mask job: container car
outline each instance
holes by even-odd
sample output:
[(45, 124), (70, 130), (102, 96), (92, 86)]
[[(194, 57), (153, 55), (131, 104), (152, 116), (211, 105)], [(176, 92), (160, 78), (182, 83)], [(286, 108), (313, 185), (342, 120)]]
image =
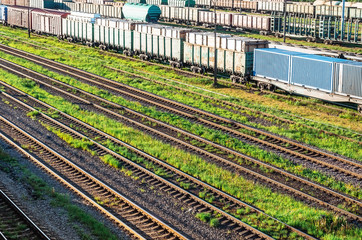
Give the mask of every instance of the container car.
[(39, 9), (35, 9), (31, 12), (32, 16), (32, 30), (33, 30), (39, 33), (45, 33), (54, 35), (59, 36), (62, 34), (62, 23), (63, 25), (62, 19), (68, 16), (69, 14), (70, 13), (55, 11)]
[(254, 53), (253, 80), (258, 82), (258, 85), (264, 88), (266, 87), (270, 89), (276, 87), (283, 89), (290, 92), (334, 102), (348, 102), (357, 104), (359, 110), (362, 114), (362, 63), (346, 60), (316, 55), (271, 48), (272, 49), (255, 49)]

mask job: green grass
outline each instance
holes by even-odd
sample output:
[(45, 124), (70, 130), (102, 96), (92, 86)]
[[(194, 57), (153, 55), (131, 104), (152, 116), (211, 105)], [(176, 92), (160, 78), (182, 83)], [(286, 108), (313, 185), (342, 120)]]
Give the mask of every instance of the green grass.
[[(362, 230), (355, 227), (333, 213), (313, 208), (295, 200), (288, 196), (274, 192), (271, 189), (261, 186), (232, 173), (207, 162), (197, 156), (187, 153), (169, 145), (163, 143), (148, 136), (141, 132), (125, 126), (120, 123), (103, 116), (80, 109), (79, 106), (71, 104), (59, 97), (53, 96), (36, 86), (30, 88), (26, 87), (22, 84), (23, 80), (13, 75), (1, 70), (0, 75), (2, 79), (12, 85), (24, 91), (33, 96), (37, 96), (41, 100), (91, 125), (154, 156), (158, 157), (172, 165), (228, 193), (261, 209), (267, 213), (293, 226), (297, 226), (311, 234), (326, 239), (337, 238), (344, 239), (349, 238), (351, 239), (356, 238), (362, 234)], [(249, 219), (242, 220), (256, 224), (260, 223), (260, 221), (253, 221)], [(324, 216), (328, 216), (326, 221)]]
[[(127, 107), (162, 121), (178, 127), (217, 143), (253, 157), (272, 164), (278, 167), (298, 175), (314, 181), (338, 191), (345, 193), (358, 198), (362, 198), (362, 191), (361, 189), (350, 184), (339, 181), (334, 178), (320, 172), (295, 164), (288, 160), (277, 155), (248, 144), (246, 144), (219, 131), (213, 130), (198, 124), (194, 124), (183, 118), (169, 113), (158, 111), (152, 107), (146, 107), (136, 102), (131, 102), (125, 99), (111, 95), (109, 92), (82, 83), (74, 79), (51, 72), (37, 65), (32, 64), (27, 61), (5, 55), (3, 56), (10, 60), (57, 79), (61, 81), (77, 87), (111, 101)], [(294, 129), (292, 125), (290, 125), (291, 130), (296, 134), (307, 135), (299, 129)], [(212, 152), (215, 152), (215, 148), (206, 146), (205, 150)], [(23, 86), (28, 87), (33, 87), (34, 84), (30, 84), (26, 81)], [(330, 140), (332, 145), (337, 141), (340, 146), (344, 142), (339, 142), (337, 137), (336, 141)], [(191, 143), (200, 147), (204, 145), (197, 142), (191, 142)], [(362, 150), (354, 146), (355, 153), (361, 152)], [(231, 155), (232, 159), (236, 158), (240, 163), (244, 163), (244, 161)], [(275, 131), (279, 131), (281, 129), (275, 127)], [(87, 144), (80, 142), (78, 143), (71, 143), (74, 144)], [(348, 145), (352, 148), (352, 142), (351, 145), (346, 144), (346, 149)], [(54, 112), (50, 115), (54, 117)], [(138, 82), (138, 79), (132, 81)], [(319, 139), (316, 135), (314, 138)], [(267, 171), (265, 168), (261, 170)], [(163, 91), (167, 90), (159, 90)]]
[[(243, 123), (291, 138), (333, 152), (352, 158), (359, 160), (362, 160), (362, 150), (359, 144), (354, 142), (347, 142), (343, 139), (336, 136), (331, 136), (324, 133), (299, 126), (298, 124), (278, 127), (274, 125), (270, 126), (267, 126), (250, 121), (245, 117), (237, 113), (234, 113), (228, 110), (222, 109), (218, 106), (214, 106), (199, 99), (195, 101), (193, 98), (180, 93), (175, 93), (170, 87), (162, 87), (156, 84), (142, 80), (142, 81), (128, 77), (121, 77), (118, 73), (112, 72), (107, 69), (98, 67), (102, 60), (90, 59), (84, 59), (84, 61), (76, 61), (76, 59), (83, 59), (85, 54), (80, 53), (75, 54), (67, 52), (71, 57), (63, 60), (63, 54), (50, 54), (42, 50), (36, 50), (15, 44), (17, 47), (54, 59), (58, 60), (63, 62), (110, 78), (130, 85), (142, 89), (173, 99), (216, 114), (224, 116)], [(113, 60), (117, 61), (117, 68), (120, 62), (122, 68), (129, 68), (133, 67), (138, 68), (143, 67), (142, 63), (132, 63), (106, 56), (106, 60)], [(87, 55), (92, 49), (81, 49), (80, 52), (85, 50)], [(94, 51), (92, 56), (94, 57), (98, 54)], [(352, 133), (349, 137), (354, 137)], [(109, 65), (115, 65), (113, 62)]]

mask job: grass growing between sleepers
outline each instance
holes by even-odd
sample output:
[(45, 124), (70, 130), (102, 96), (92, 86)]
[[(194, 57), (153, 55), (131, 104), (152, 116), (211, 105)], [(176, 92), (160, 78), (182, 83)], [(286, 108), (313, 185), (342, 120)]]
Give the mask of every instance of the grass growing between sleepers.
[(197, 156), (185, 152), (156, 140), (151, 137), (131, 128), (125, 126), (104, 116), (82, 110), (76, 105), (71, 104), (59, 97), (53, 96), (34, 85), (23, 86), (24, 80), (13, 75), (1, 70), (0, 75), (4, 81), (53, 106), (110, 134), (154, 156), (159, 158), (184, 171), (249, 203), (256, 206), (271, 215), (287, 223), (300, 228), (315, 236), (327, 239), (336, 239), (357, 238), (362, 234), (362, 230), (355, 227), (333, 213), (313, 208), (295, 200), (291, 197), (273, 192), (271, 189), (261, 186), (232, 173), (207, 162)]
[[(194, 124), (183, 118), (169, 113), (158, 111), (152, 107), (146, 107), (134, 102), (129, 101), (120, 97), (113, 96), (108, 92), (88, 85), (80, 82), (69, 77), (57, 74), (27, 61), (12, 57), (9, 57), (9, 60), (15, 61), (19, 64), (30, 68), (36, 71), (41, 72), (49, 76), (74, 86), (121, 105), (143, 113), (159, 120), (176, 126), (212, 141), (233, 149), (253, 157), (272, 164), (293, 173), (324, 185), (336, 190), (358, 198), (362, 198), (362, 191), (360, 188), (356, 187), (351, 184), (339, 181), (334, 178), (320, 172), (293, 163), (289, 160), (252, 145), (246, 144), (219, 131), (210, 129), (198, 124)], [(357, 153), (362, 150), (362, 149), (357, 149)], [(26, 86), (31, 84), (26, 82)], [(36, 113), (28, 113), (32, 115)]]
[[(220, 92), (242, 100), (242, 104), (246, 104), (253, 108), (259, 109), (261, 108), (269, 112), (276, 112), (280, 114), (288, 114), (288, 112), (315, 120), (322, 123), (326, 123), (339, 126), (340, 127), (345, 127), (362, 132), (362, 127), (358, 124), (356, 124), (349, 119), (345, 119), (333, 116), (318, 110), (314, 110), (301, 106), (296, 106), (292, 103), (288, 103), (249, 93), (235, 89), (225, 88), (220, 89), (211, 89)], [(152, 71), (160, 72), (164, 77), (176, 77), (185, 81), (190, 81), (190, 79), (179, 75), (171, 71), (159, 69), (159, 67), (148, 66), (142, 63), (127, 61), (101, 54), (97, 50), (60, 42), (55, 37), (40, 38), (35, 36), (30, 40), (26, 39), (26, 32), (18, 29), (10, 29), (6, 27), (0, 27), (0, 30), (5, 34), (11, 35), (14, 37), (23, 36), (22, 40), (33, 42), (31, 43), (43, 44), (53, 52), (62, 50), (63, 54), (77, 54), (89, 57), (83, 61), (77, 61), (76, 64), (80, 62), (89, 63), (98, 57), (98, 64), (95, 64), (95, 69), (104, 73), (107, 69), (103, 68), (99, 68), (99, 63), (103, 63), (107, 62), (108, 65), (116, 64), (116, 67), (120, 65), (125, 66), (130, 66), (134, 68), (148, 69)], [(48, 54), (51, 52), (42, 50), (46, 57), (57, 59), (61, 62), (70, 61), (75, 61), (74, 57), (65, 57), (55, 58)], [(25, 44), (19, 43), (12, 46), (26, 50), (33, 51), (31, 47), (22, 46)], [(191, 79), (194, 84), (204, 82), (208, 84), (209, 80), (205, 81), (205, 79)], [(93, 67), (92, 67), (86, 63), (85, 70), (94, 71)], [(202, 87), (209, 89), (210, 87), (204, 84), (196, 84)], [(7, 44), (8, 43), (5, 39), (3, 42)], [(311, 102), (316, 101), (312, 99)]]

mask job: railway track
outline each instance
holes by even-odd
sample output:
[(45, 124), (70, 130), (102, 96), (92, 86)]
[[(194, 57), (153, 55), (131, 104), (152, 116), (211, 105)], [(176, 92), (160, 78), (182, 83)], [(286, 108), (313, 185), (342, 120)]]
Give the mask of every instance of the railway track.
[[(41, 109), (45, 112), (49, 109), (56, 111), (60, 116), (59, 120), (55, 120), (43, 114), (37, 118), (43, 123), (47, 125), (60, 130), (70, 135), (76, 139), (90, 139), (93, 143), (92, 150), (98, 152), (100, 156), (109, 154), (121, 162), (123, 167), (125, 167), (142, 179), (162, 190), (168, 192), (174, 197), (181, 200), (199, 212), (211, 212), (220, 214), (219, 221), (223, 227), (227, 227), (239, 233), (244, 237), (254, 239), (260, 238), (265, 239), (272, 239), (264, 234), (244, 223), (235, 217), (241, 209), (245, 211), (244, 217), (257, 213), (274, 222), (275, 227), (279, 229), (281, 226), (281, 233), (285, 233), (289, 234), (293, 232), (307, 239), (314, 239), (313, 237), (268, 215), (262, 211), (248, 204), (193, 177), (162, 161), (107, 134), (64, 113), (60, 112), (56, 109), (48, 105), (17, 90), (6, 84), (0, 83), (12, 94), (2, 93), (2, 97), (18, 105), (27, 112)], [(125, 147), (147, 161), (151, 162), (168, 175), (165, 179), (147, 169), (144, 164), (135, 163), (108, 149), (98, 142), (111, 141), (112, 146), (116, 146)], [(208, 198), (213, 197), (212, 204), (199, 197), (203, 192)], [(185, 189), (184, 185), (191, 186)], [(97, 141), (92, 140), (97, 138)]]
[[(237, 109), (241, 109), (253, 112), (267, 117), (271, 117), (279, 120), (277, 121), (293, 124), (294, 121), (283, 118), (278, 117), (274, 115), (269, 114), (250, 108), (239, 105), (234, 104), (226, 101), (222, 101), (196, 92), (192, 92), (192, 94), (196, 94), (205, 98), (221, 101), (223, 105), (227, 105)], [(146, 61), (131, 57), (110, 52), (106, 52), (99, 50), (100, 53), (111, 55), (120, 58), (125, 58), (131, 60), (142, 62), (147, 64), (160, 66), (167, 69), (180, 72), (185, 75), (190, 74), (191, 77), (208, 77), (206, 76), (178, 69), (173, 68), (164, 64), (160, 64), (152, 62)], [(228, 85), (232, 85), (235, 87), (241, 88), (245, 90), (250, 90), (244, 85), (218, 79), (224, 84)], [(176, 80), (171, 79), (167, 79), (161, 76), (154, 73), (146, 72), (142, 71), (138, 69), (136, 71), (144, 73), (163, 78), (163, 79), (168, 80), (179, 82)], [(48, 48), (27, 42), (17, 40), (34, 47), (35, 48), (41, 48), (47, 50), (51, 50)], [(344, 136), (338, 135), (343, 139), (361, 144), (362, 142)], [(331, 110), (338, 111), (338, 112), (342, 111), (346, 112), (342, 109), (331, 106), (323, 105)], [(323, 132), (329, 135), (335, 135), (337, 134), (322, 130), (318, 129), (318, 131)], [(285, 95), (272, 92), (269, 93), (285, 98)], [(305, 120), (304, 118), (299, 116), (294, 115), (287, 113), (287, 114), (300, 119)], [(305, 124), (297, 123), (311, 129), (317, 129)], [(139, 77), (149, 81), (157, 81), (137, 75)], [(302, 101), (289, 96), (289, 100), (297, 101)], [(105, 65), (103, 66), (113, 70), (120, 71), (108, 66)], [(339, 132), (341, 130), (345, 131), (345, 130), (331, 125), (334, 129), (338, 128)], [(34, 34), (42, 38), (48, 38), (42, 35)], [(358, 113), (347, 112), (353, 114), (358, 117), (359, 117)], [(130, 72), (124, 71), (121, 72), (128, 74)], [(76, 43), (68, 43), (70, 44), (77, 45)], [(321, 51), (324, 49), (316, 49)], [(8, 39), (10, 37), (4, 36)], [(212, 79), (210, 76), (209, 78), (211, 81)], [(254, 88), (255, 91), (259, 89)], [(360, 135), (359, 132), (355, 134)], [(306, 119), (306, 120), (311, 121), (310, 119)], [(162, 84), (159, 81), (158, 84)], [(182, 91), (188, 91), (187, 89)], [(178, 88), (173, 86), (171, 87)]]
[(0, 239), (37, 239), (43, 239), (48, 240), (53, 239), (44, 231), (32, 220), (30, 216), (25, 213), (19, 206), (19, 205), (7, 191), (4, 187), (0, 185)]
[[(182, 69), (174, 68), (165, 64), (148, 61), (143, 60), (129, 56), (118, 54), (119, 53), (106, 52), (99, 50), (99, 52), (106, 55), (110, 55), (118, 58), (145, 63), (149, 65), (159, 66), (160, 67), (177, 72), (182, 75), (191, 77), (206, 78), (213, 81), (213, 77), (188, 71)], [(347, 110), (324, 104), (316, 103), (311, 104), (310, 102), (292, 96), (288, 94), (288, 95), (277, 93), (273, 91), (269, 91), (266, 89), (262, 89), (261, 93), (271, 94), (283, 99), (290, 100), (296, 102), (300, 102), (303, 104), (309, 105), (313, 107), (317, 106), (325, 108), (334, 111), (338, 115), (342, 113), (346, 113), (351, 114), (355, 116), (360, 116), (359, 112), (352, 112)], [(218, 82), (228, 86), (239, 88), (250, 91), (251, 90), (255, 91), (260, 92), (260, 88), (250, 87), (252, 88), (244, 86), (246, 85), (230, 82), (232, 81), (226, 80), (218, 79)], [(45, 48), (34, 44), (29, 44), (33, 47), (40, 48), (38, 47)], [(36, 35), (41, 38), (45, 38), (47, 37), (37, 34)], [(16, 40), (28, 44), (30, 43), (22, 41), (20, 40)], [(73, 43), (69, 43), (71, 44), (78, 45), (80, 44)], [(342, 106), (345, 107), (351, 107), (349, 106)]]
[(292, 157), (311, 162), (340, 173), (358, 180), (362, 180), (361, 168), (362, 164), (358, 162), (339, 157), (285, 138), (242, 124), (190, 106), (171, 100), (156, 95), (100, 76), (44, 58), (22, 51), (2, 45), (0, 45), (0, 50), (16, 56), (24, 58), (46, 67), (62, 74), (71, 76), (84, 82), (118, 94), (127, 98), (132, 99), (141, 103), (157, 107), (165, 111), (173, 113), (205, 126), (222, 131), (245, 142), (266, 147), (271, 150), (286, 154)]
[[(131, 236), (136, 239), (188, 239), (184, 235), (162, 221), (108, 186), (67, 159), (60, 154), (26, 132), (2, 116), (0, 116), (0, 137), (23, 154), (29, 158), (44, 170), (83, 198), (94, 207), (111, 219), (116, 223)], [(92, 199), (96, 197), (103, 202), (102, 206)], [(31, 153), (24, 150), (21, 146), (29, 146)]]
[[(294, 124), (320, 132), (324, 133), (331, 136), (337, 136), (345, 140), (358, 143), (358, 144), (362, 145), (361, 141), (344, 136), (324, 130), (318, 129), (309, 125), (300, 123), (296, 123), (295, 121), (280, 117), (260, 111), (233, 103), (213, 97), (203, 94), (170, 84), (160, 81), (155, 80), (141, 75), (133, 73), (131, 74), (127, 71), (108, 66), (105, 66), (109, 69), (123, 74), (128, 74), (144, 80), (156, 83), (160, 85), (166, 86), (172, 88), (177, 91), (185, 93), (196, 100), (200, 101), (201, 98), (203, 102), (207, 100), (211, 105), (213, 101), (215, 103), (219, 106), (229, 106), (221, 108), (228, 110), (233, 109), (234, 112), (238, 112), (239, 114), (243, 114), (242, 111), (249, 111), (255, 114), (261, 115), (267, 118), (271, 118), (277, 120), (283, 124)], [(165, 80), (176, 81), (172, 79), (168, 79), (158, 75), (153, 75)], [(198, 96), (197, 100), (195, 96)], [(145, 73), (147, 72), (142, 72)]]
[[(17, 74), (37, 81), (42, 85), (53, 89), (58, 88), (56, 91), (86, 105), (92, 104), (92, 106), (106, 115), (110, 115), (114, 118), (130, 124), (147, 132), (152, 133), (165, 139), (169, 142), (171, 141), (181, 146), (185, 147), (209, 157), (225, 166), (231, 167), (240, 172), (246, 173), (253, 178), (261, 179), (269, 185), (276, 186), (303, 198), (316, 203), (321, 206), (331, 209), (352, 219), (362, 220), (362, 218), (337, 207), (337, 206), (343, 202), (347, 205), (353, 205), (362, 206), (361, 202), (349, 197), (335, 192), (329, 189), (269, 165), (262, 162), (216, 144), (174, 127), (168, 125), (144, 115), (135, 112), (124, 107), (105, 100), (88, 93), (55, 80), (50, 82), (40, 81), (19, 72)], [(266, 176), (247, 168), (240, 166), (237, 160), (232, 161), (224, 158), (231, 155), (238, 157), (258, 165), (255, 169), (259, 167), (266, 167), (274, 173)], [(225, 154), (218, 155), (207, 152), (200, 147), (196, 147), (191, 144), (177, 138), (180, 134), (190, 139), (190, 141), (195, 140), (214, 147), (223, 152)], [(312, 194), (319, 191), (324, 197), (324, 201), (305, 193), (309, 191)], [(114, 111), (121, 109), (129, 114), (125, 117)], [(148, 126), (138, 122), (134, 119), (144, 119), (145, 122), (151, 122)], [(7, 69), (12, 72), (16, 71), (16, 64)], [(37, 78), (44, 78), (50, 80), (50, 78), (38, 74)], [(156, 130), (162, 126), (164, 131), (163, 133)], [(21, 96), (25, 94), (19, 93), (14, 93), (15, 96)], [(274, 180), (269, 177), (278, 175)], [(164, 132), (167, 127), (170, 132)], [(284, 179), (284, 184), (278, 182)], [(309, 190), (300, 191), (299, 188)], [(25, 70), (35, 74), (36, 73), (29, 70)], [(83, 132), (93, 131), (89, 129)], [(108, 106), (108, 109), (101, 106)], [(29, 102), (28, 97), (26, 102)]]

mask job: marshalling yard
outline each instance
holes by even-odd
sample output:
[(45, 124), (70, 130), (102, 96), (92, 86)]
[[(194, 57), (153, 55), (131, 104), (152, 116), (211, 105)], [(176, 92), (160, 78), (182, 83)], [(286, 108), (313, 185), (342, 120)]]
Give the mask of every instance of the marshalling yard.
[(117, 2), (110, 0), (0, 0), (0, 239), (216, 239), (314, 239), (362, 239), (362, 2), (324, 1), (287, 2), (282, 0), (266, 1), (216, 0), (133, 0)]

